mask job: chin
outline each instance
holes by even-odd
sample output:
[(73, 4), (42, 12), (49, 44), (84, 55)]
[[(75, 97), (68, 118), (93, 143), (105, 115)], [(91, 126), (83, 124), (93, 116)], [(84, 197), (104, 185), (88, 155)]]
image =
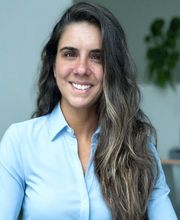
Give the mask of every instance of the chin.
[(71, 108), (72, 107), (76, 109), (80, 109), (78, 110), (82, 109), (85, 109), (94, 107), (95, 103), (96, 102), (72, 102), (71, 104)]

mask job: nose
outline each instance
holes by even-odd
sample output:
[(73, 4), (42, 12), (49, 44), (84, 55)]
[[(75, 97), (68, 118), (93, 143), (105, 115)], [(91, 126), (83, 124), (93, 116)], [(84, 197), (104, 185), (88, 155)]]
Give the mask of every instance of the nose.
[(90, 73), (89, 72), (88, 64), (88, 60), (87, 59), (83, 57), (84, 58), (79, 58), (77, 62), (76, 73), (76, 74), (83, 75)]

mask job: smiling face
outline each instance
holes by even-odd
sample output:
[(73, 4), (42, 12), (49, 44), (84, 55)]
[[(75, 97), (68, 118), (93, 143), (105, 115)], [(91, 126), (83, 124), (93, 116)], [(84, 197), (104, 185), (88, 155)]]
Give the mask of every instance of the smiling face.
[(54, 73), (58, 87), (61, 93), (61, 106), (66, 109), (71, 108), (81, 109), (93, 107), (95, 103), (99, 97), (102, 91), (103, 70), (102, 59), (102, 40), (100, 31), (98, 27), (94, 25), (90, 24), (86, 22), (70, 23), (65, 29), (64, 33), (63, 33), (59, 42), (56, 58), (54, 68)]

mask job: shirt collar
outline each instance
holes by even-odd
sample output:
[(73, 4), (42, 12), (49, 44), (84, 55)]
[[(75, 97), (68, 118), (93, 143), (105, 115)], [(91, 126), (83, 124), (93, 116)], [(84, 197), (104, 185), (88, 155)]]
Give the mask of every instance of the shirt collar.
[[(50, 140), (53, 141), (57, 136), (59, 134), (65, 130), (65, 129), (68, 130), (71, 135), (74, 135), (74, 132), (72, 128), (70, 128), (66, 120), (65, 119), (60, 106), (60, 103), (58, 103), (54, 108), (52, 112), (49, 115), (48, 122), (48, 126), (49, 130)], [(100, 127), (97, 127), (97, 128), (92, 137), (92, 140), (96, 142), (99, 137), (100, 129)]]
[(48, 123), (50, 139), (52, 142), (57, 136), (57, 135), (61, 133), (62, 131), (68, 127), (69, 127), (65, 119), (60, 106), (60, 103), (58, 103), (54, 108), (52, 112), (49, 114)]

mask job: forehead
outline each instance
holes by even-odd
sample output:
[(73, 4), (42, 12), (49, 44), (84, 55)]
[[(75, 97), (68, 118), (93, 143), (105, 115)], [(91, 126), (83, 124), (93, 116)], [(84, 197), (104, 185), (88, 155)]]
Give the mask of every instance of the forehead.
[(94, 47), (101, 48), (102, 44), (102, 38), (100, 28), (94, 24), (91, 24), (87, 22), (73, 22), (75, 23), (70, 23), (70, 24), (66, 26), (64, 32), (63, 32), (59, 41), (59, 45), (60, 47), (67, 46), (79, 46)]

